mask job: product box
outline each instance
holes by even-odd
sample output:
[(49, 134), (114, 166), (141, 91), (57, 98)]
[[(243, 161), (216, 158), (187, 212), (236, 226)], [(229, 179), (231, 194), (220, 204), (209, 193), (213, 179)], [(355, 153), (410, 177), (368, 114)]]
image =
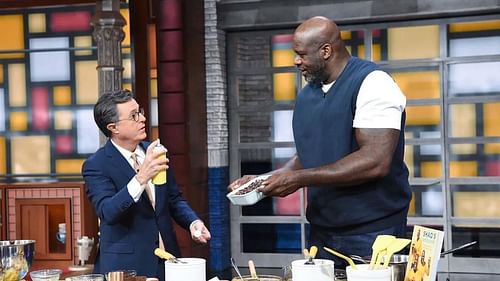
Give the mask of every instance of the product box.
[(404, 281), (424, 280), (422, 281), (432, 281), (436, 280), (437, 269), (443, 242), (444, 232), (442, 231), (429, 228), (417, 225), (414, 226), (414, 227), (408, 262)]

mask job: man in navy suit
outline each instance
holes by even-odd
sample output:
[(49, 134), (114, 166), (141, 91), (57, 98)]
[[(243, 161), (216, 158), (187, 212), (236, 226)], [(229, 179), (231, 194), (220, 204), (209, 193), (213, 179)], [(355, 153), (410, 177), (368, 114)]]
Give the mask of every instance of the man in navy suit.
[[(156, 248), (162, 248), (178, 257), (180, 253), (171, 219), (175, 220), (179, 225), (190, 231), (192, 239), (199, 243), (207, 243), (211, 234), (183, 197), (177, 186), (174, 176), (168, 166), (169, 160), (165, 157), (160, 157), (166, 150), (153, 149), (159, 141), (146, 142), (146, 117), (130, 91), (124, 90), (116, 92), (102, 94), (94, 108), (94, 119), (99, 128), (109, 139), (103, 147), (85, 161), (82, 170), (86, 185), (86, 192), (95, 209), (100, 221), (100, 240), (94, 268), (94, 273), (106, 273), (112, 271), (129, 269), (136, 270), (138, 276), (156, 277), (164, 281), (164, 262), (153, 254)], [(167, 170), (167, 184), (155, 185), (150, 181), (158, 172)]]

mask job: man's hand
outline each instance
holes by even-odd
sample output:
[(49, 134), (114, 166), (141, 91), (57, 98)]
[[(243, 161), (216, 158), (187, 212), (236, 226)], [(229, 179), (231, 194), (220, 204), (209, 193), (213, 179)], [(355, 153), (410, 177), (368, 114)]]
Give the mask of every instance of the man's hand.
[(136, 177), (140, 184), (143, 185), (147, 183), (151, 178), (155, 176), (158, 172), (166, 170), (169, 168), (168, 164), (170, 160), (166, 157), (158, 157), (167, 152), (165, 148), (165, 151), (158, 150), (154, 151), (155, 147), (159, 141), (159, 138), (149, 145), (146, 151), (145, 158), (143, 163), (140, 167)]
[(284, 171), (282, 172), (277, 172), (265, 180), (262, 184), (257, 190), (263, 193), (267, 196), (275, 196), (284, 197), (289, 195), (293, 193), (303, 186), (298, 182), (299, 176), (300, 171)]
[(258, 176), (255, 175), (246, 175), (232, 182), (228, 187), (228, 191), (230, 192), (234, 190), (243, 185), (254, 178)]
[(211, 238), (210, 232), (209, 231), (201, 220), (197, 220), (192, 223), (191, 222), (190, 229), (191, 237), (193, 241), (204, 244), (208, 242)]

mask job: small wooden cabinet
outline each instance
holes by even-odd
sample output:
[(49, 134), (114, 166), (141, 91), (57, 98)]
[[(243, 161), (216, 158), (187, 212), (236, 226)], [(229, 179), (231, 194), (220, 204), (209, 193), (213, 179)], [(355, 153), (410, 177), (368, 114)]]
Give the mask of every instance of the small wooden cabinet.
[[(78, 251), (75, 241), (85, 235), (98, 241), (98, 234), (97, 216), (85, 193), (85, 187), (83, 182), (70, 182), (36, 183), (29, 183), (0, 184), (2, 231), (2, 240), (13, 240), (26, 239), (35, 240), (35, 254), (32, 269), (52, 267), (64, 268), (78, 263)], [(66, 231), (65, 239), (58, 235), (60, 224)], [(88, 263), (93, 263), (95, 255), (95, 246)]]

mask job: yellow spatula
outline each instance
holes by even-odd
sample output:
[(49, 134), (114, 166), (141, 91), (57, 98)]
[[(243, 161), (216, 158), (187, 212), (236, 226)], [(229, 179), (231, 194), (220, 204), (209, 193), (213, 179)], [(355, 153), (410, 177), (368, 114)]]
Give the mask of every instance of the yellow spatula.
[(369, 269), (373, 269), (379, 253), (381, 252), (379, 251), (385, 250), (388, 246), (390, 244), (396, 239), (396, 237), (391, 235), (378, 235), (375, 240), (372, 246), (372, 255), (371, 257)]
[(386, 250), (387, 251), (384, 257), (384, 268), (387, 268), (391, 259), (393, 254), (398, 252), (407, 246), (411, 241), (410, 239), (398, 238), (395, 240), (390, 244), (389, 245)]
[(357, 269), (356, 265), (355, 264), (351, 258), (340, 253), (334, 250), (327, 247), (323, 247), (324, 250), (347, 261), (352, 268), (353, 269)]
[(318, 249), (316, 246), (311, 246), (310, 250), (309, 251), (309, 255), (308, 260), (304, 263), (307, 264), (314, 265), (314, 260), (313, 260), (315, 257), (317, 253)]

